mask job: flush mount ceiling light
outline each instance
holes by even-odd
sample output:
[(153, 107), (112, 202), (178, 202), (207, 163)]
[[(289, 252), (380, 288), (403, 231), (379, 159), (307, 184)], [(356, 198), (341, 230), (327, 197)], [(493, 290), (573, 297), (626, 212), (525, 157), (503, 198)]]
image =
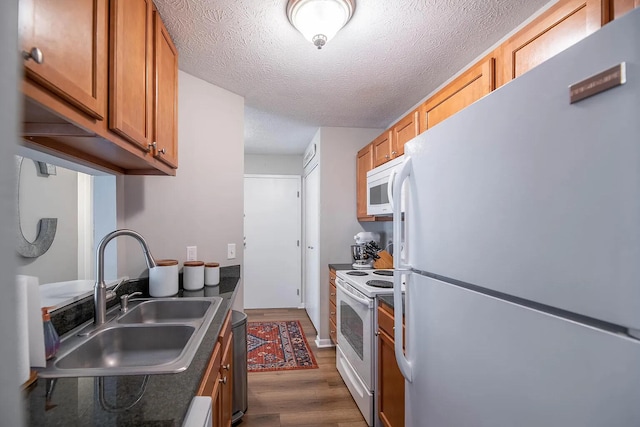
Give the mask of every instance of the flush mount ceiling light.
[(350, 19), (355, 8), (355, 0), (288, 0), (287, 9), (287, 15), (292, 25), (320, 50)]

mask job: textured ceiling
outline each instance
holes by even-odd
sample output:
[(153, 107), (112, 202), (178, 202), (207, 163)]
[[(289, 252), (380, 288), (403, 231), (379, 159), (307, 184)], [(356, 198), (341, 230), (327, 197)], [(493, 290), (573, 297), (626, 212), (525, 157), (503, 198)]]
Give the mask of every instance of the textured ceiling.
[(180, 69), (218, 86), (245, 97), (245, 152), (252, 153), (301, 154), (319, 126), (385, 128), (423, 98), (548, 2), (541, 0), (357, 0), (353, 18), (322, 50), (318, 50), (290, 25), (286, 16), (286, 0), (154, 0), (180, 53)]

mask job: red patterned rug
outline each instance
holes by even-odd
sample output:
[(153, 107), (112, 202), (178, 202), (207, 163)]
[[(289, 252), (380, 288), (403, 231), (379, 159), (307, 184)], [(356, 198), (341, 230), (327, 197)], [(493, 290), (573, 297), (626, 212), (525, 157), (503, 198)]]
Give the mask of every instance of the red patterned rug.
[(273, 322), (248, 322), (247, 328), (248, 360), (248, 372), (254, 372), (318, 368), (315, 358), (309, 346), (299, 321), (277, 321)]

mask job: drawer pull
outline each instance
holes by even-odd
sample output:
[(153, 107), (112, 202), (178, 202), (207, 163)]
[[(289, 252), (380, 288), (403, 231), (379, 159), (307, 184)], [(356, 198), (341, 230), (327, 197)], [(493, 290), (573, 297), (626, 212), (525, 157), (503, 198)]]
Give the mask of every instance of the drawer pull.
[(230, 371), (230, 364), (225, 364), (227, 365), (223, 365), (222, 368), (228, 371), (229, 369)]
[(227, 384), (227, 377), (225, 376), (224, 378), (220, 379), (219, 380), (220, 383)]

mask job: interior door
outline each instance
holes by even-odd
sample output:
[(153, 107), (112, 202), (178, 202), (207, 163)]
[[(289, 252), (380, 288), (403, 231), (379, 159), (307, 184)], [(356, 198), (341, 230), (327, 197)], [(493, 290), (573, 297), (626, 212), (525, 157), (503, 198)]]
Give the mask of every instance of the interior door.
[(301, 225), (300, 176), (245, 175), (244, 184), (244, 197), (245, 215), (244, 222), (245, 238), (244, 261), (244, 308), (276, 308), (299, 307), (301, 302), (301, 252), (300, 241)]
[(305, 248), (304, 301), (305, 308), (316, 330), (320, 330), (320, 275), (319, 236), (319, 199), (320, 195), (319, 178), (319, 170), (316, 166), (304, 179), (304, 200), (305, 212), (304, 235)]

